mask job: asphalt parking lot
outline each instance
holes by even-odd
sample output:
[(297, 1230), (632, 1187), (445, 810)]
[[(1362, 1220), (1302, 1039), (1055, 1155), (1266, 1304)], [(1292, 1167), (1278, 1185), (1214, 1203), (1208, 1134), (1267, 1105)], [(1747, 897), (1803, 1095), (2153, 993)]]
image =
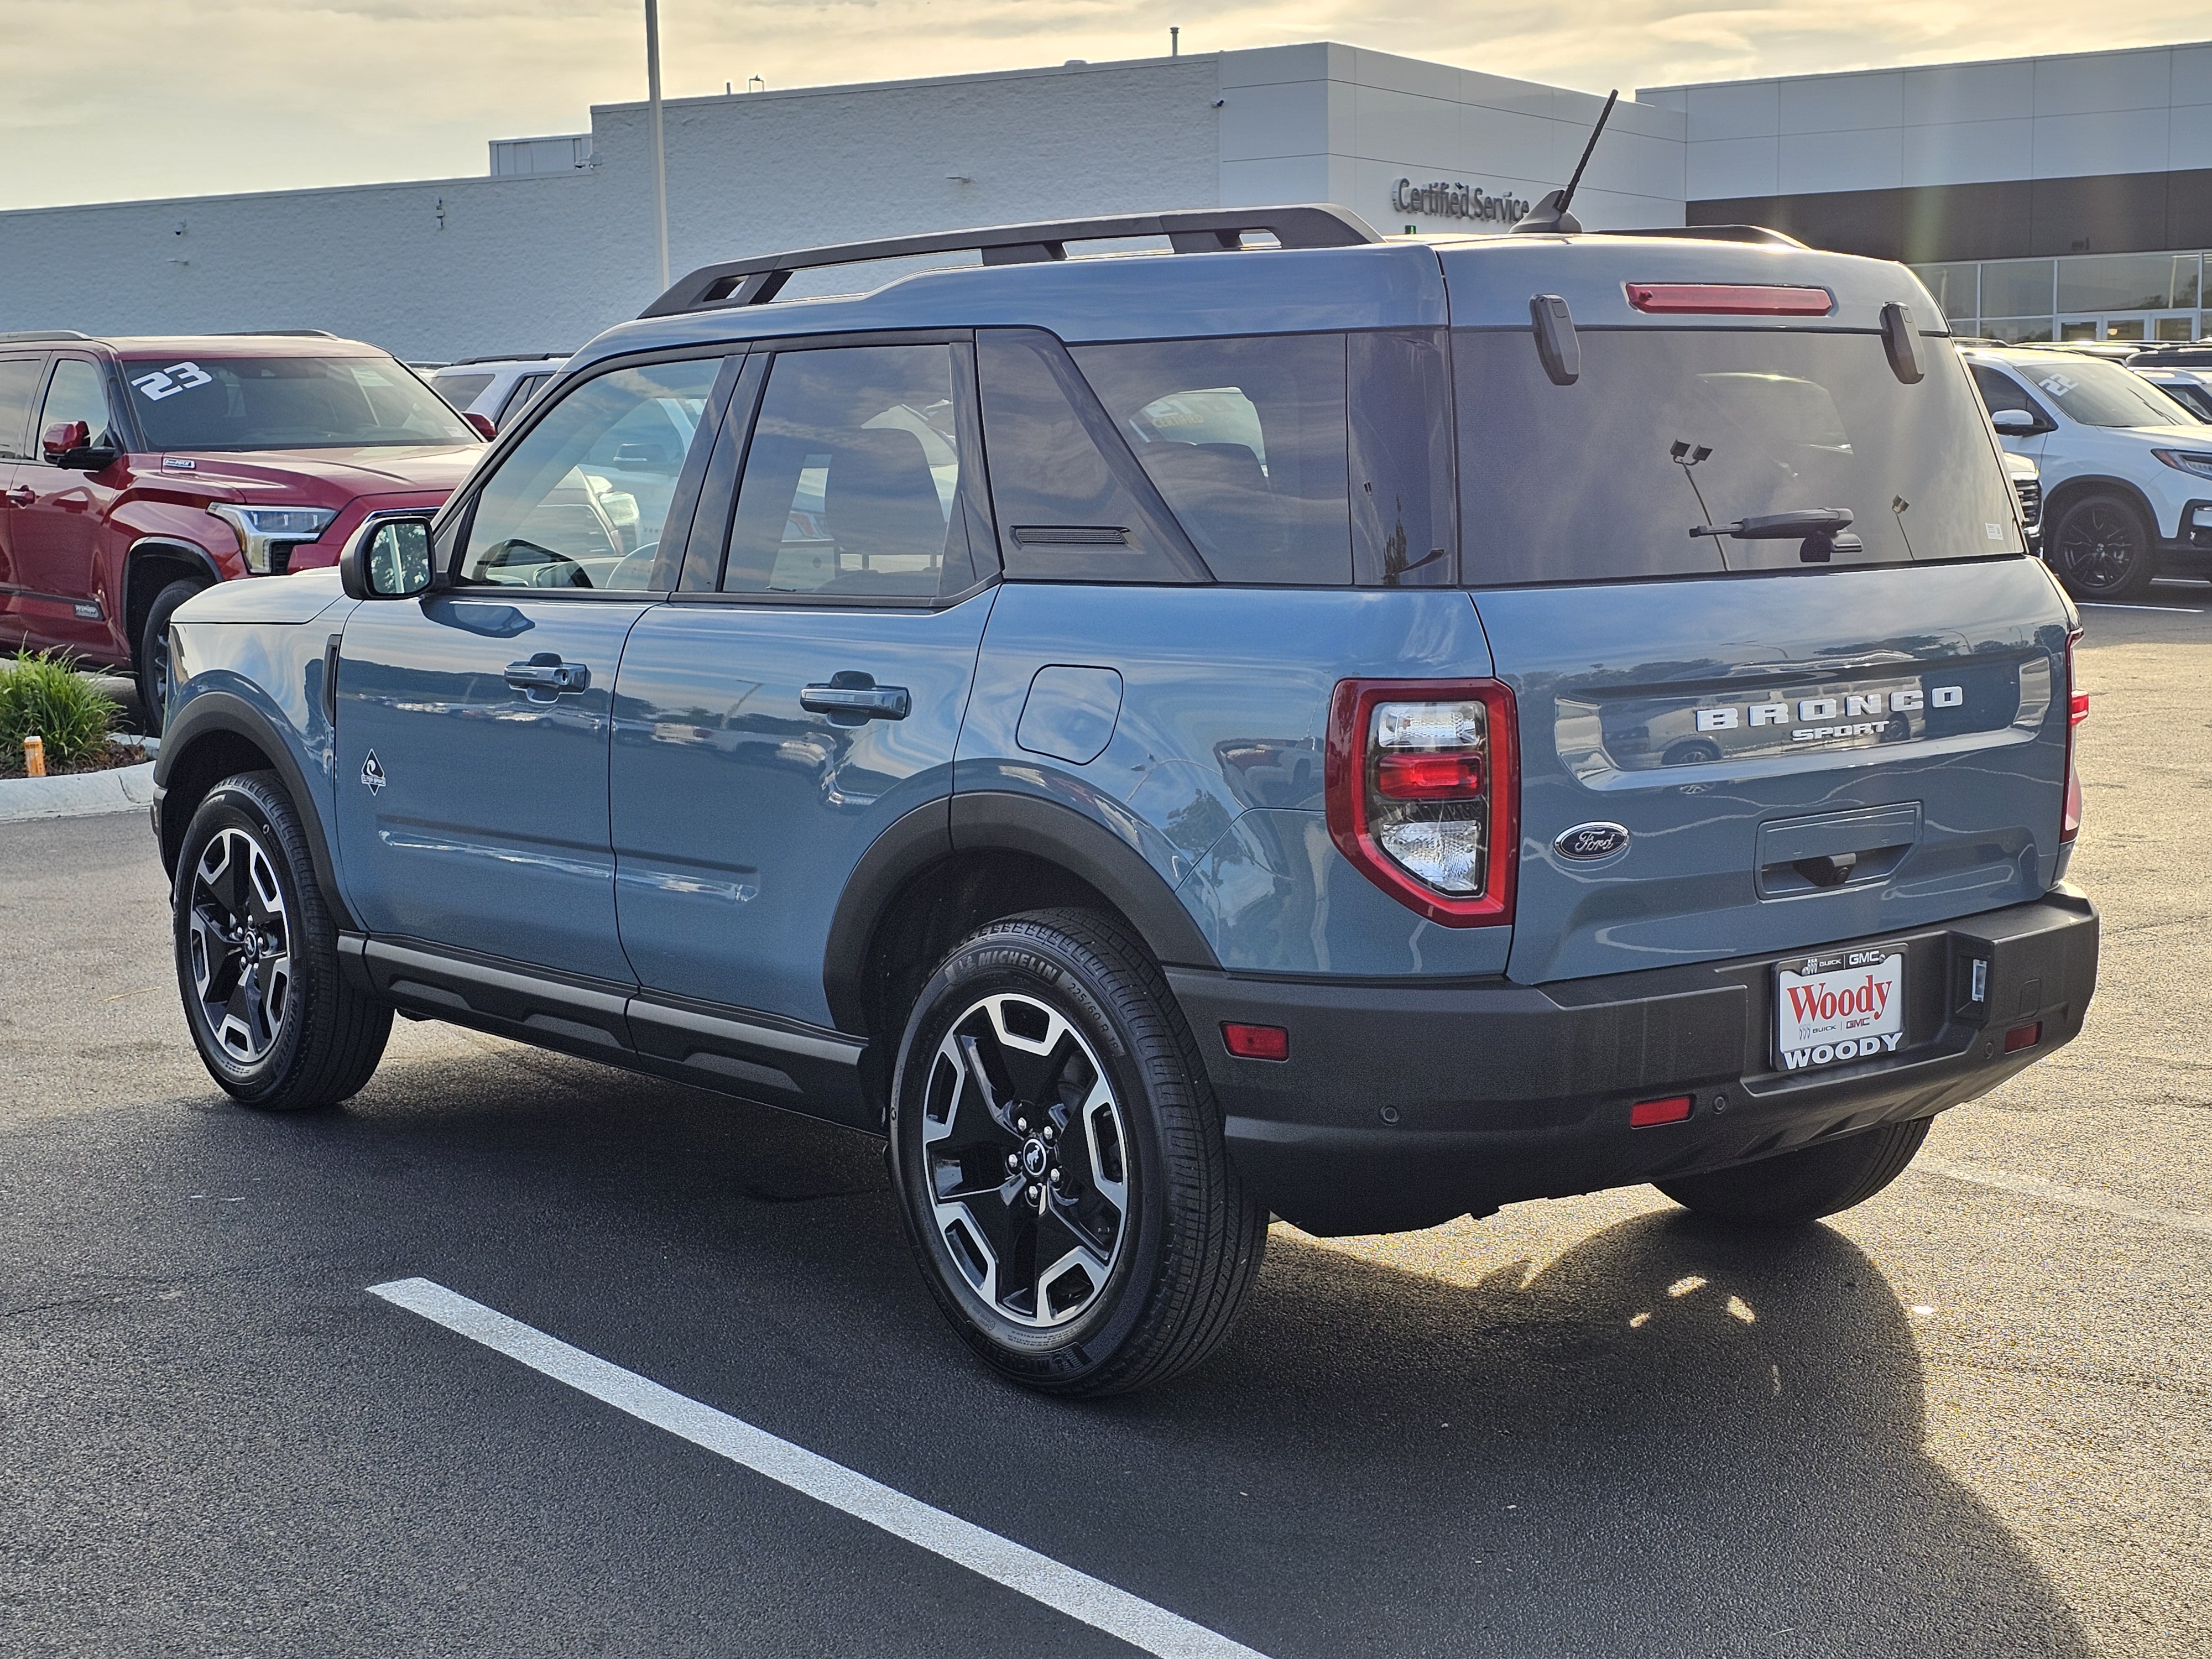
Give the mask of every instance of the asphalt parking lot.
[[(1730, 1235), (1640, 1188), (1389, 1238), (1317, 1242), (1279, 1224), (1245, 1323), (1200, 1373), (1138, 1398), (1076, 1405), (1037, 1399), (985, 1373), (939, 1317), (908, 1260), (876, 1145), (845, 1133), (441, 1026), (402, 1024), (369, 1090), (335, 1113), (276, 1120), (236, 1109), (209, 1084), (185, 1037), (169, 963), (164, 879), (137, 815), (0, 826), (0, 1651), (11, 1655), (1068, 1655), (1250, 1650), (1267, 1656), (2187, 1656), (2212, 1644), (2212, 942), (2202, 837), (2212, 809), (2212, 586), (2162, 584), (2148, 606), (2087, 611), (2086, 829), (2073, 872), (2105, 913), (2101, 991), (2079, 1042), (1938, 1125), (1915, 1170), (1860, 1211), (1790, 1237)], [(1138, 1609), (1136, 1646), (1049, 1606), (1024, 1556), (995, 1578), (758, 1473), (369, 1291), (416, 1276), (799, 1449), (1124, 1593)]]

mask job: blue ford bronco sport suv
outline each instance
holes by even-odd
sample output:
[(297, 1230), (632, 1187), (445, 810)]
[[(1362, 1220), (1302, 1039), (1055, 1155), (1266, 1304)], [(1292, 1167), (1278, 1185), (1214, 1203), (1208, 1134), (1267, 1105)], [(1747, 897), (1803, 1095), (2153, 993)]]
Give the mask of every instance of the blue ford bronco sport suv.
[[(1863, 1200), (1905, 1167), (1937, 1111), (1978, 1097), (2077, 1034), (2094, 985), (2097, 917), (2063, 879), (2080, 813), (2072, 774), (2074, 611), (2024, 542), (1996, 442), (1935, 305), (1906, 269), (1747, 231), (1386, 241), (1341, 210), (1302, 206), (1039, 224), (787, 254), (707, 267), (578, 354), (434, 516), (398, 512), (364, 526), (335, 570), (211, 589), (178, 612), (155, 826), (173, 882), (175, 960), (192, 1036), (219, 1085), (250, 1107), (315, 1108), (365, 1085), (397, 1012), (455, 1022), (881, 1134), (923, 1278), (970, 1345), (1014, 1378), (1066, 1394), (1128, 1389), (1178, 1372), (1218, 1344), (1254, 1279), (1271, 1212), (1320, 1235), (1419, 1228), (1515, 1201), (1650, 1182), (1691, 1209), (1747, 1224), (1802, 1223)], [(813, 268), (957, 250), (970, 259), (840, 298), (781, 295)], [(1141, 237), (1152, 247), (1071, 258), (1069, 246)]]

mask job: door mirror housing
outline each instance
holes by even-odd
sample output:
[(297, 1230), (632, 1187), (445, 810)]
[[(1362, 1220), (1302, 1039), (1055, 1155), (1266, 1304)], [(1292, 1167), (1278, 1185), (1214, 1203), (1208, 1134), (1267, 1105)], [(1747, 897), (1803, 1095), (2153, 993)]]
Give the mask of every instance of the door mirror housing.
[(117, 459), (120, 452), (111, 446), (94, 446), (88, 423), (81, 421), (51, 423), (45, 430), (40, 441), (43, 458), (50, 465), (70, 470), (94, 472), (104, 469)]
[(342, 585), (347, 596), (362, 600), (406, 599), (425, 592), (433, 586), (432, 520), (428, 514), (402, 514), (370, 519), (347, 543), (339, 561)]
[(2012, 408), (1996, 410), (1991, 415), (1992, 425), (2000, 434), (2019, 436), (2030, 435), (2049, 428), (2033, 412), (2021, 409)]

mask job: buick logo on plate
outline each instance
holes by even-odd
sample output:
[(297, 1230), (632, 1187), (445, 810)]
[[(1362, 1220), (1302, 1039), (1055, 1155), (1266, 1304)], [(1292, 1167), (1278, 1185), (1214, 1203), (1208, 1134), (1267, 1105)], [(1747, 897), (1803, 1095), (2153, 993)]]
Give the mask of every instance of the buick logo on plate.
[(1626, 848), (1630, 840), (1630, 833), (1624, 826), (1610, 822), (1594, 822), (1574, 826), (1561, 833), (1553, 842), (1554, 850), (1563, 858), (1572, 860), (1593, 860), (1607, 857)]

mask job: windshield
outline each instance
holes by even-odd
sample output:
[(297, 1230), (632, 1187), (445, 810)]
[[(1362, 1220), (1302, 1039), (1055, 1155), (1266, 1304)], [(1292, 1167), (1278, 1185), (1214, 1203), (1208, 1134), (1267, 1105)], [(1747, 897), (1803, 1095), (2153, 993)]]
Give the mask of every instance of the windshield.
[[(1964, 368), (1942, 342), (1924, 341), (1925, 378), (1905, 386), (1892, 372), (1878, 335), (1835, 332), (1670, 328), (1581, 331), (1579, 378), (1564, 387), (1548, 379), (1528, 329), (1455, 333), (1464, 580), (1472, 585), (1584, 580), (1962, 557), (2021, 551), (2014, 499)], [(1850, 530), (1826, 544), (1800, 533), (1772, 539), (1711, 532), (1754, 517), (1838, 510), (1851, 514)]]
[(2106, 428), (2183, 425), (2195, 424), (2195, 417), (2158, 387), (2122, 367), (2090, 356), (2011, 365), (2073, 420), (2081, 424)]
[(139, 422), (154, 450), (257, 450), (476, 443), (477, 436), (442, 400), (396, 362), (374, 356), (331, 358), (205, 357), (168, 362), (135, 362), (123, 365)]

